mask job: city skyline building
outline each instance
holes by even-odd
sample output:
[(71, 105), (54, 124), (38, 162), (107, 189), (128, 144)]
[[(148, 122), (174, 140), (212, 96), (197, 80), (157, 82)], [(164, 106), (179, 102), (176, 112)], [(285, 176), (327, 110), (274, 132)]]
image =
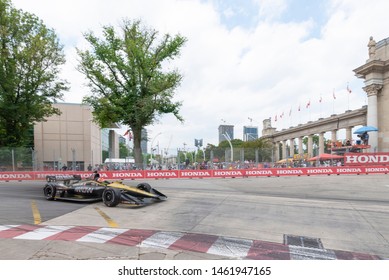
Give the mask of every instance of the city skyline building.
[(243, 126), (243, 141), (247, 142), (248, 141), (253, 141), (257, 139), (258, 139), (258, 127), (254, 126)]
[(234, 125), (220, 125), (218, 129), (219, 137), (219, 144), (223, 141), (229, 140), (233, 140), (234, 138)]

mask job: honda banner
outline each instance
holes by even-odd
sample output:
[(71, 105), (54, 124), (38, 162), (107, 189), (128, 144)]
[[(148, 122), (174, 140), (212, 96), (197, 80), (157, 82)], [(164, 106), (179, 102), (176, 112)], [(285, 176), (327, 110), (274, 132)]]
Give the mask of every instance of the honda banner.
[[(256, 169), (196, 170), (152, 170), (108, 171), (100, 171), (99, 173), (101, 178), (112, 181), (119, 180), (128, 180), (171, 179), (185, 179), (228, 178), (263, 177), (298, 176), (333, 175), (342, 175), (347, 174), (351, 175), (368, 174), (389, 174), (389, 165), (377, 165), (379, 160), (385, 163), (385, 155), (380, 158), (374, 158), (366, 157), (356, 158), (350, 157), (348, 166), (334, 167), (317, 167), (295, 168), (266, 168)], [(0, 181), (16, 181), (39, 180), (44, 181), (48, 175), (69, 175), (78, 174), (84, 179), (91, 178), (92, 172), (80, 172), (68, 171), (62, 172), (58, 171), (14, 172), (9, 171), (0, 172)], [(357, 160), (366, 161), (371, 160), (370, 165), (364, 166), (354, 164)]]
[(389, 153), (346, 153), (344, 156), (344, 165), (348, 166), (349, 165), (357, 165), (361, 166), (376, 165), (389, 165)]

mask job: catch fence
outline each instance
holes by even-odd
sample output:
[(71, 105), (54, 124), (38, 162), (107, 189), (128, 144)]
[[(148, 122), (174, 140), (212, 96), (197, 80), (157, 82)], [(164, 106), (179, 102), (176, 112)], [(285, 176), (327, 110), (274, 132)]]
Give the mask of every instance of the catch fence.
[[(61, 154), (58, 150), (44, 151), (45, 156), (39, 154), (32, 148), (0, 148), (0, 171), (90, 171), (95, 169), (104, 170), (145, 170), (149, 169), (156, 170), (211, 169), (215, 170), (220, 169), (239, 169), (258, 168), (281, 167), (305, 167), (319, 164), (306, 161), (307, 154), (290, 157), (280, 161), (275, 158), (275, 150), (268, 148), (261, 149), (247, 148), (213, 148), (188, 151), (178, 149), (174, 152), (168, 155), (167, 153), (153, 154), (144, 154), (142, 164), (135, 165), (132, 160), (127, 162), (125, 161), (118, 162), (112, 161), (105, 162), (104, 154), (98, 157), (85, 158), (83, 153), (72, 150), (66, 151)], [(96, 158), (102, 158), (102, 162), (96, 162)], [(333, 165), (332, 161), (329, 165)]]

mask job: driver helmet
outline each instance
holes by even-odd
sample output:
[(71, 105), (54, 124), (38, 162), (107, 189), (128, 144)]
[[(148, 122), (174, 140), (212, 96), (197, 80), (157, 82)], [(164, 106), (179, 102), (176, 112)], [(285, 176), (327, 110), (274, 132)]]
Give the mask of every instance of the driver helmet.
[(100, 182), (104, 182), (104, 179), (101, 177), (100, 177), (96, 179), (98, 180), (96, 181)]

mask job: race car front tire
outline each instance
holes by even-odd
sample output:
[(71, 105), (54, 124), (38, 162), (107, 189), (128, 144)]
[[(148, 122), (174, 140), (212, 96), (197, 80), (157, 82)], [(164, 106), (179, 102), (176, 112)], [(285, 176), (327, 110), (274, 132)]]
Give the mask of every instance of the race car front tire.
[(120, 202), (121, 198), (121, 195), (120, 190), (119, 190), (112, 188), (106, 188), (103, 193), (102, 197), (103, 201), (104, 204), (109, 207), (113, 207), (117, 206)]
[(151, 193), (151, 189), (152, 189), (150, 185), (147, 183), (141, 183), (137, 185), (137, 188), (143, 191), (145, 191), (149, 193)]
[(44, 196), (45, 196), (47, 200), (54, 200), (56, 192), (56, 187), (54, 185), (50, 184), (46, 184), (46, 187), (45, 185), (43, 192), (44, 190)]

